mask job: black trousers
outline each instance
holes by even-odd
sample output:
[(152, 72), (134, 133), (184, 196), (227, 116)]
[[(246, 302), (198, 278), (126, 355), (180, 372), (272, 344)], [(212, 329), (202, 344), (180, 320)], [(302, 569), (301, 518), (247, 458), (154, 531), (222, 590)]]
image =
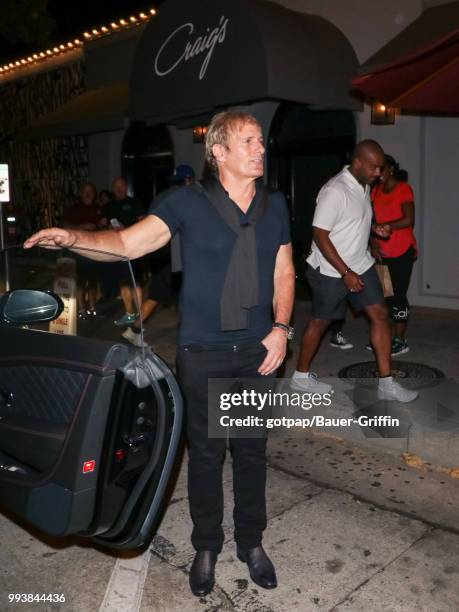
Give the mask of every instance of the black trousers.
[[(190, 511), (193, 523), (192, 544), (196, 550), (210, 550), (220, 553), (224, 540), (222, 525), (223, 515), (223, 494), (222, 471), (226, 450), (226, 438), (208, 438), (208, 378), (257, 378), (261, 376), (257, 370), (266, 355), (266, 348), (260, 343), (242, 346), (220, 348), (192, 345), (178, 348), (177, 362), (179, 382), (185, 397), (188, 442), (189, 449), (188, 484)], [(234, 522), (234, 537), (239, 546), (244, 549), (253, 548), (261, 543), (263, 531), (266, 527), (266, 505), (265, 498), (266, 476), (266, 437), (258, 438), (230, 438), (230, 446), (233, 458)]]
[(411, 246), (405, 253), (397, 257), (389, 258), (383, 258), (383, 263), (388, 266), (392, 283), (394, 295), (385, 299), (390, 311), (390, 315), (394, 323), (407, 321), (409, 317), (409, 306), (407, 298), (407, 293), (410, 281), (413, 266), (415, 258), (415, 250)]

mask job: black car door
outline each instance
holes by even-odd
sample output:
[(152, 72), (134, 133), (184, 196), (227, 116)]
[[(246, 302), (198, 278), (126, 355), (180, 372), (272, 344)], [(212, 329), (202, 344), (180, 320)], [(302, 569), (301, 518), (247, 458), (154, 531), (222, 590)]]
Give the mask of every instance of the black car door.
[[(34, 525), (44, 532), (59, 536), (78, 534), (115, 548), (135, 548), (148, 541), (153, 533), (179, 444), (182, 418), (182, 399), (171, 369), (150, 350), (129, 348), (112, 322), (121, 304), (116, 298), (104, 302), (105, 316), (92, 316), (90, 321), (76, 318), (77, 291), (81, 291), (77, 256), (58, 250), (33, 249), (28, 252), (19, 247), (1, 253), (0, 295), (11, 297), (11, 291), (26, 290), (52, 291), (62, 296), (64, 309), (57, 321), (25, 325), (3, 320), (0, 326), (0, 507)], [(94, 263), (98, 268), (94, 279), (110, 271), (110, 266), (130, 266), (129, 262), (120, 258), (117, 263)]]

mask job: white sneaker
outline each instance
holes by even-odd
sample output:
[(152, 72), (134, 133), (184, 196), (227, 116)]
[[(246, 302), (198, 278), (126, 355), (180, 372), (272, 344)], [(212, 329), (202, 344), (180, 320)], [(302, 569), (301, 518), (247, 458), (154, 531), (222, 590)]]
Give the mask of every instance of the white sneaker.
[(417, 391), (407, 389), (403, 387), (390, 376), (379, 380), (377, 393), (378, 399), (382, 400), (397, 401), (403, 403), (407, 403), (413, 401), (418, 398), (419, 395)]
[(341, 332), (337, 332), (335, 335), (331, 336), (330, 342), (330, 346), (344, 350), (352, 349), (353, 348), (353, 344), (348, 341)]
[(139, 348), (146, 348), (149, 346), (146, 342), (142, 340), (141, 334), (133, 332), (131, 328), (127, 326), (127, 329), (121, 334), (123, 338), (124, 338), (130, 342), (130, 343)]
[(291, 378), (290, 385), (291, 388), (299, 391), (323, 394), (332, 391), (332, 386), (326, 383), (320, 382), (316, 374), (312, 372), (305, 373), (296, 371)]

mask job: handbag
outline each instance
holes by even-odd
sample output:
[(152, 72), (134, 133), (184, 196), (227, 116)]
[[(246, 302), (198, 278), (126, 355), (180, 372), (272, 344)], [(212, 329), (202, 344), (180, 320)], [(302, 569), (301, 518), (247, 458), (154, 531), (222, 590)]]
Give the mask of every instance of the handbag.
[(382, 263), (376, 263), (375, 268), (382, 286), (383, 292), (384, 297), (393, 297), (394, 293), (389, 269), (387, 265)]

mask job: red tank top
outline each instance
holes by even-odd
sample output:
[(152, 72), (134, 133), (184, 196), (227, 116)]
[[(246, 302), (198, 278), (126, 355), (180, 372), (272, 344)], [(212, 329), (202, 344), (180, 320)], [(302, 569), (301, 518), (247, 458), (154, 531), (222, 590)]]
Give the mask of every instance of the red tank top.
[[(399, 182), (390, 193), (384, 193), (382, 186), (378, 185), (372, 189), (371, 195), (376, 223), (382, 224), (400, 219), (403, 215), (402, 204), (406, 202), (414, 202), (414, 196), (411, 188), (406, 182)], [(384, 257), (397, 257), (403, 254), (412, 246), (416, 247), (416, 240), (412, 227), (407, 228), (393, 229), (389, 239), (381, 239), (377, 238), (380, 249)]]

